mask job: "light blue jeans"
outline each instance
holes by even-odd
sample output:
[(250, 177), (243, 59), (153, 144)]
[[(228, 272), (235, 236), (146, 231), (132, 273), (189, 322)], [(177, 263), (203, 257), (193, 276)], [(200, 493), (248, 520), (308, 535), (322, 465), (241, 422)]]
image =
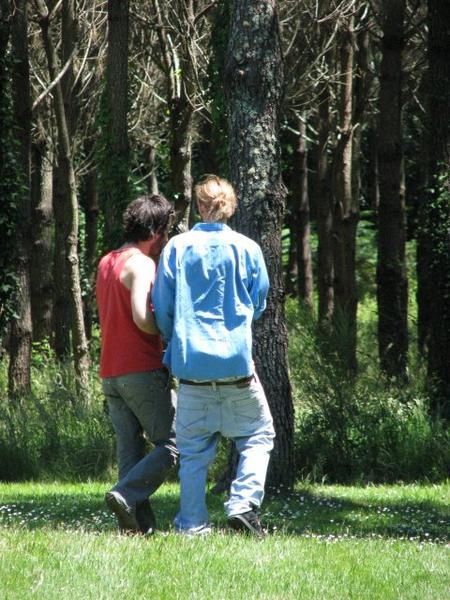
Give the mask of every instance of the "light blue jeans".
[[(152, 371), (102, 379), (103, 390), (108, 403), (109, 413), (116, 434), (117, 446), (117, 458), (119, 473), (119, 481), (112, 489), (119, 492), (130, 505), (139, 504), (146, 500), (163, 482), (170, 468), (175, 464), (178, 454), (175, 443), (174, 423), (176, 396), (168, 387), (169, 376), (166, 368)], [(149, 453), (145, 453), (145, 442), (144, 435), (155, 446)]]
[(256, 377), (250, 384), (205, 386), (186, 385), (181, 384), (178, 392), (176, 426), (177, 436), (177, 446), (180, 453), (180, 510), (174, 521), (177, 530), (186, 532), (197, 530), (208, 524), (208, 513), (205, 499), (207, 470), (209, 465), (215, 457), (217, 444), (220, 434), (234, 440), (239, 454), (239, 459), (236, 476), (232, 483), (229, 498), (225, 505), (225, 510), (228, 517), (249, 511), (260, 506), (263, 499), (266, 474), (275, 434), (269, 407), (262, 386)]

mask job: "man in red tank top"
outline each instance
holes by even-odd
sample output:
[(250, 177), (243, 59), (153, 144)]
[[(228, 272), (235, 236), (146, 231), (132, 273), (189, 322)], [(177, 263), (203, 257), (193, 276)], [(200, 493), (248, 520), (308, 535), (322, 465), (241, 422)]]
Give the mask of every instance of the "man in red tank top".
[[(105, 496), (106, 503), (118, 519), (119, 528), (125, 532), (152, 534), (155, 528), (155, 518), (148, 499), (163, 482), (168, 471), (175, 463), (178, 456), (173, 425), (175, 410), (175, 397), (169, 386), (169, 375), (162, 363), (162, 345), (149, 299), (155, 276), (157, 258), (166, 242), (173, 209), (171, 204), (161, 195), (141, 196), (129, 205), (123, 216), (125, 244), (106, 255), (100, 261), (97, 274), (96, 292), (101, 331), (100, 375), (112, 422), (116, 434), (119, 481)], [(149, 453), (145, 453), (145, 437), (155, 446)]]

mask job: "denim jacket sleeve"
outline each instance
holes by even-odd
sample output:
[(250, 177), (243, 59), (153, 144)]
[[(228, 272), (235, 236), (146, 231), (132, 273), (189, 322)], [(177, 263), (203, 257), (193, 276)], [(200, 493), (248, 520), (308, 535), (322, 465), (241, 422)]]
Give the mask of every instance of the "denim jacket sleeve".
[(152, 301), (155, 313), (156, 323), (163, 337), (166, 341), (170, 340), (172, 336), (174, 317), (175, 295), (175, 266), (174, 262), (175, 250), (172, 244), (169, 242), (161, 255), (156, 275), (155, 282), (152, 293)]
[(248, 289), (254, 308), (254, 321), (260, 318), (266, 307), (266, 302), (269, 286), (269, 282), (267, 270), (262, 252), (259, 246), (256, 246), (257, 249), (251, 262), (251, 273), (249, 279), (250, 284)]

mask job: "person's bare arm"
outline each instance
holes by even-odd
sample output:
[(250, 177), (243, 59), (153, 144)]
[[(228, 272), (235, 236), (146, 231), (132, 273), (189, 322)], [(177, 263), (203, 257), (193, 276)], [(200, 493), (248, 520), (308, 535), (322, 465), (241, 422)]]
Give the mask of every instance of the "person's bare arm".
[(153, 313), (150, 306), (150, 293), (155, 277), (156, 269), (154, 261), (143, 254), (134, 254), (126, 263), (122, 273), (121, 282), (130, 290), (131, 296), (131, 304), (133, 321), (139, 329), (149, 334), (158, 334), (159, 332), (156, 325)]

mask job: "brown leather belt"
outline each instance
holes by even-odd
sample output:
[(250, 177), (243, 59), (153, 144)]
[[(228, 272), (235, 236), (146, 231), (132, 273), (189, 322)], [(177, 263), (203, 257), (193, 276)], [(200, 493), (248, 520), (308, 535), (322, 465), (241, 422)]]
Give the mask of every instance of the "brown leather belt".
[(209, 386), (216, 387), (214, 386), (235, 385), (244, 387), (247, 385), (249, 385), (254, 378), (254, 374), (250, 376), (246, 377), (228, 381), (195, 381), (183, 379), (179, 379), (179, 383), (182, 384), (196, 386)]

